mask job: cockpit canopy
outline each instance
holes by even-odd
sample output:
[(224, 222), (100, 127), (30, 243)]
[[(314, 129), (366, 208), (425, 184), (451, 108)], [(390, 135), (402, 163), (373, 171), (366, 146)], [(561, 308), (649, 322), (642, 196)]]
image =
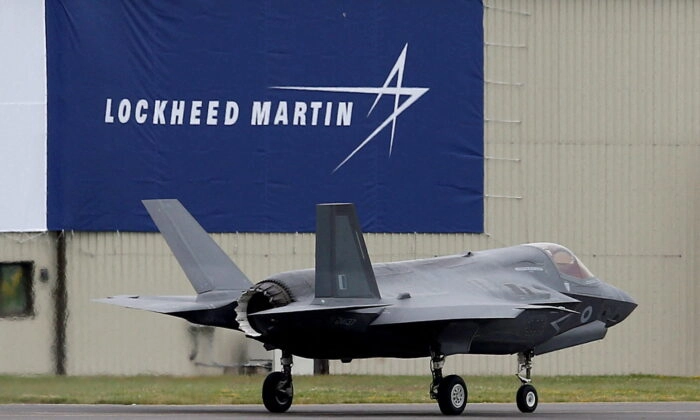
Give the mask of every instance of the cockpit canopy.
[(533, 243), (528, 245), (530, 245), (538, 248), (544, 251), (550, 258), (557, 268), (560, 273), (574, 278), (583, 280), (595, 277), (580, 260), (569, 250), (561, 245), (550, 243)]

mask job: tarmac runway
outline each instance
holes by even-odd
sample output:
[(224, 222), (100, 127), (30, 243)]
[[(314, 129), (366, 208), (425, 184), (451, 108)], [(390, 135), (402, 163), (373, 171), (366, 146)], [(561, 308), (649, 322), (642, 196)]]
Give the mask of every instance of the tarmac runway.
[[(375, 418), (388, 419), (423, 418), (448, 418), (441, 415), (436, 404), (352, 404), (330, 405), (293, 405), (289, 412), (279, 415), (270, 414), (260, 405), (203, 406), (91, 405), (61, 405), (11, 404), (0, 406), (0, 419), (13, 419), (34, 420), (50, 418), (129, 419), (149, 420), (198, 418), (207, 419), (230, 419), (234, 418), (257, 419), (283, 418), (300, 419), (334, 418), (353, 419)], [(519, 412), (514, 404), (468, 404), (463, 417), (474, 419), (517, 418), (531, 420), (540, 419), (700, 419), (700, 402), (660, 402), (656, 403), (542, 403), (535, 413), (526, 415)]]

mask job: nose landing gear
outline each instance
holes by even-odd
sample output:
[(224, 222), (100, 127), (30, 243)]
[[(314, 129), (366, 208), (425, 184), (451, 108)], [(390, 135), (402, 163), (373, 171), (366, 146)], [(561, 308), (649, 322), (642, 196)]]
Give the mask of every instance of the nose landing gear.
[[(518, 372), (516, 375), (522, 384), (516, 394), (516, 403), (520, 411), (524, 413), (530, 413), (534, 412), (538, 404), (538, 395), (536, 389), (531, 383), (532, 358), (534, 357), (534, 353), (531, 349), (530, 351), (518, 353)], [(521, 375), (525, 370), (525, 376)]]

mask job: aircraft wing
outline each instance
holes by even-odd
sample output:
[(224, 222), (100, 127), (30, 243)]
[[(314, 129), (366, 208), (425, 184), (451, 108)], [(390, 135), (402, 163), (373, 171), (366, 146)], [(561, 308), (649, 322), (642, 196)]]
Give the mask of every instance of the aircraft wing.
[(437, 321), (454, 320), (480, 319), (514, 318), (524, 311), (515, 305), (503, 304), (481, 304), (483, 305), (463, 306), (435, 306), (413, 307), (393, 307), (385, 309), (382, 313), (372, 324), (376, 326), (381, 325), (400, 324)]
[(371, 325), (384, 325), (439, 321), (462, 320), (499, 319), (511, 319), (528, 310), (545, 310), (567, 312), (574, 312), (561, 305), (575, 303), (580, 301), (561, 294), (561, 298), (548, 300), (539, 304), (539, 302), (532, 303), (509, 301), (485, 301), (477, 302), (459, 301), (460, 296), (429, 296), (418, 298), (413, 302), (405, 303), (407, 299), (398, 304), (386, 308)]

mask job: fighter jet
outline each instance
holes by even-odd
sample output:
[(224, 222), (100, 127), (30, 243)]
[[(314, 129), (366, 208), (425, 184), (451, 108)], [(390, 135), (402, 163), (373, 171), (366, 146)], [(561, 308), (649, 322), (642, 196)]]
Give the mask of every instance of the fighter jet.
[(193, 296), (113, 296), (98, 301), (185, 318), (192, 323), (238, 330), (270, 349), (281, 349), (281, 371), (270, 372), (262, 385), (262, 400), (268, 410), (275, 413), (288, 411), (293, 401), (292, 356), (348, 362), (354, 359), (380, 357), (413, 358), (429, 357), (432, 376), (429, 392), (445, 415), (457, 415), (463, 412), (468, 398), (467, 385), (458, 375), (442, 376), (446, 356), (457, 354), (518, 354), (518, 379), (522, 383), (516, 394), (517, 407), (524, 413), (536, 411), (538, 394), (531, 382), (532, 361), (534, 356), (602, 339), (609, 328), (623, 321), (638, 305), (629, 295), (594, 276), (574, 254), (563, 246), (550, 243), (538, 243), (418, 260), (372, 264), (353, 204), (321, 204), (317, 206), (315, 268), (280, 273), (253, 284), (177, 200), (145, 200), (144, 205), (197, 293)]

